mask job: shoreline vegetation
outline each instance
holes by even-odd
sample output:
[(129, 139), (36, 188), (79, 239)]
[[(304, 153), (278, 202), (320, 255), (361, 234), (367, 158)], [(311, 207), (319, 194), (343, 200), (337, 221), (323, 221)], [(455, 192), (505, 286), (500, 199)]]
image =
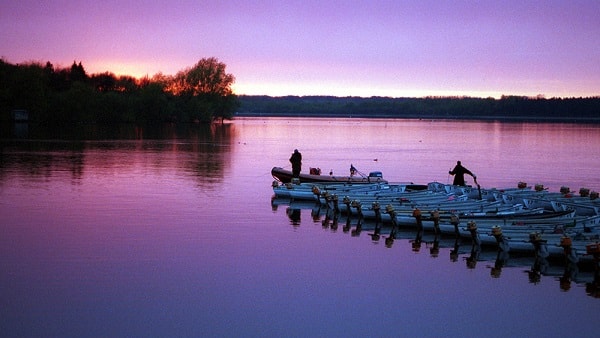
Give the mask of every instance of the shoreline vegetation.
[(44, 124), (103, 123), (125, 123), (152, 124), (168, 122), (205, 123), (231, 118), (239, 105), (237, 98), (230, 87), (235, 80), (234, 76), (225, 72), (226, 65), (215, 58), (203, 58), (193, 66), (182, 70), (173, 76), (158, 74), (137, 79), (131, 76), (118, 76), (109, 72), (88, 75), (82, 64), (74, 61), (71, 67), (65, 68), (55, 67), (49, 61), (45, 64), (34, 62), (19, 64), (11, 64), (0, 58), (0, 120), (11, 120)]
[(74, 61), (71, 67), (65, 68), (54, 67), (49, 61), (45, 64), (33, 62), (21, 64), (11, 64), (0, 58), (0, 121), (20, 121), (44, 124), (115, 123), (155, 124), (167, 122), (186, 123), (208, 123), (242, 117), (372, 118), (411, 119), (444, 119), (579, 123), (600, 123), (600, 96), (590, 97), (555, 98), (516, 96), (504, 96), (500, 98), (450, 97), (395, 98), (387, 97), (289, 96), (276, 97), (261, 95), (235, 95), (231, 88), (236, 78), (225, 71), (226, 65), (213, 58), (202, 58), (196, 65), (180, 71), (174, 76), (158, 74), (137, 79), (131, 76), (117, 76), (110, 72), (88, 75), (82, 64)]
[(303, 117), (326, 118), (346, 118), (443, 119), (524, 122), (596, 123), (600, 123), (600, 97), (576, 98), (556, 98), (509, 96), (504, 96), (499, 99), (489, 98), (457, 97), (394, 98), (386, 97), (372, 97), (368, 98), (354, 97), (310, 96), (299, 97), (295, 96), (276, 97), (264, 96), (247, 96), (239, 95), (240, 107), (234, 116), (245, 117)]

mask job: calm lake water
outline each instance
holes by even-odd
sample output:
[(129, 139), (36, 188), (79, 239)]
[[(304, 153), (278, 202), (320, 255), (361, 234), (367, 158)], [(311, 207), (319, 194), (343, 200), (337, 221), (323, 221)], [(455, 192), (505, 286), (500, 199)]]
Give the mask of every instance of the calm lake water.
[(455, 240), (443, 238), (437, 255), (426, 242), (419, 251), (413, 250), (410, 231), (388, 248), (382, 241), (373, 241), (366, 230), (357, 237), (341, 228), (322, 227), (322, 216), (309, 205), (300, 205), (293, 212), (287, 204), (271, 205), (271, 167), (289, 167), (288, 158), (295, 147), (303, 153), (303, 168), (320, 167), (325, 173), (346, 174), (351, 164), (364, 173), (379, 169), (388, 181), (424, 183), (433, 181), (448, 182), (448, 171), (459, 160), (476, 174), (482, 187), (515, 187), (518, 181), (543, 184), (555, 192), (563, 185), (577, 191), (582, 187), (600, 190), (600, 125), (407, 120), (242, 118), (219, 126), (165, 126), (153, 129), (125, 126), (109, 129), (85, 126), (73, 131), (47, 131), (35, 126), (1, 127), (0, 156), (0, 335), (4, 337), (157, 337), (444, 336), (456, 337), (597, 336), (600, 305), (590, 274), (583, 271), (562, 283), (563, 266), (553, 266), (538, 280), (529, 280), (532, 257), (511, 257), (499, 274), (492, 274), (496, 252), (483, 252), (475, 267), (466, 266), (471, 244), (460, 244), (457, 258), (451, 254)]

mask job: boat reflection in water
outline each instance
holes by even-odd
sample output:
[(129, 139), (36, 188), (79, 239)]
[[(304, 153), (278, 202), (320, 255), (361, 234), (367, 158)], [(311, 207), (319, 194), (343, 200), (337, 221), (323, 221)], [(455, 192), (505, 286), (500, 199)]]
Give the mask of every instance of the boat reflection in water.
[(294, 226), (296, 226), (300, 225), (301, 217), (301, 210), (296, 208), (291, 208), (291, 207), (286, 209), (286, 212), (290, 220)]
[(586, 291), (589, 296), (596, 298), (600, 298), (600, 246), (597, 242), (595, 245), (588, 245), (587, 250), (589, 254), (593, 255), (594, 261), (594, 278), (592, 282), (586, 283)]
[(586, 293), (591, 297), (600, 299), (600, 270), (597, 265), (594, 273), (594, 277), (593, 281), (589, 282), (586, 283)]
[(549, 264), (548, 260), (549, 254), (547, 248), (547, 241), (543, 240), (540, 234), (530, 234), (530, 240), (534, 246), (534, 262), (529, 272), (529, 279), (530, 283), (536, 284), (541, 281), (541, 276), (547, 273), (549, 268)]
[[(383, 237), (386, 248), (391, 248), (397, 240), (410, 243), (410, 251), (414, 254), (423, 253), (423, 245), (428, 248), (427, 252), (432, 259), (437, 259), (442, 251), (448, 250), (450, 263), (463, 259), (467, 270), (477, 269), (477, 262), (490, 262), (484, 267), (490, 270), (490, 278), (501, 278), (503, 268), (530, 267), (525, 272), (530, 283), (539, 284), (543, 277), (552, 277), (556, 280), (561, 291), (566, 292), (572, 289), (573, 284), (585, 286), (586, 294), (594, 298), (600, 298), (600, 253), (595, 253), (592, 264), (587, 260), (584, 265), (569, 244), (567, 236), (563, 244), (564, 258), (556, 259), (548, 254), (547, 241), (538, 233), (530, 234), (530, 241), (535, 249), (531, 255), (517, 254), (511, 255), (509, 242), (502, 232), (501, 227), (493, 228), (491, 234), (482, 234), (486, 236), (494, 236), (497, 243), (496, 247), (483, 245), (475, 222), (469, 222), (465, 229), (471, 233), (471, 239), (439, 233), (435, 230), (431, 233), (426, 232), (423, 226), (419, 227), (418, 212), (414, 213), (417, 217), (417, 228), (409, 229), (393, 224), (385, 224), (381, 221), (380, 206), (373, 204), (376, 215), (374, 219), (365, 219), (360, 213), (348, 216), (336, 209), (320, 207), (318, 203), (295, 202), (284, 199), (273, 198), (272, 205), (275, 211), (279, 205), (287, 205), (286, 213), (294, 227), (300, 226), (301, 214), (304, 210), (310, 210), (313, 223), (320, 224), (322, 228), (337, 232), (339, 222), (343, 223), (343, 233), (358, 238), (363, 232), (367, 232), (371, 243), (379, 243)], [(360, 210), (360, 206), (349, 202), (350, 207)]]
[[(467, 228), (470, 233), (472, 245), (471, 250), (470, 256), (466, 260), (467, 268), (471, 269), (475, 268), (480, 256), (481, 250), (481, 241), (478, 229), (475, 222), (470, 221), (467, 225)], [(458, 241), (458, 235), (456, 235)]]
[(284, 206), (288, 217), (292, 225), (296, 226), (300, 226), (301, 216), (301, 209), (311, 209), (311, 215), (314, 221), (318, 221), (321, 217), (321, 206), (316, 203), (308, 201), (292, 201), (284, 199), (272, 198), (271, 201), (271, 208), (274, 212), (278, 210), (280, 206)]

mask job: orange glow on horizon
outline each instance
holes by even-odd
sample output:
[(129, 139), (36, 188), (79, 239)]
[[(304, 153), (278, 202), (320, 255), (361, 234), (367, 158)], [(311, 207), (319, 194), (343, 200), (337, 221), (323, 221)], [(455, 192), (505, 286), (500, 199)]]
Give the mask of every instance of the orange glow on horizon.
[(447, 91), (420, 89), (388, 88), (377, 88), (367, 89), (359, 87), (333, 85), (319, 85), (299, 83), (279, 84), (240, 84), (236, 83), (232, 87), (235, 94), (240, 95), (266, 95), (278, 97), (289, 96), (330, 96), (347, 97), (351, 96), (360, 97), (372, 97), (374, 96), (387, 97), (476, 97), (486, 98), (490, 97), (498, 99), (503, 95), (513, 95), (496, 91)]
[[(554, 91), (542, 92), (533, 92), (526, 90), (518, 91), (518, 89), (506, 90), (477, 90), (470, 88), (445, 90), (438, 87), (432, 88), (416, 88), (387, 86), (367, 87), (363, 85), (351, 83), (341, 83), (333, 81), (311, 82), (272, 82), (244, 81), (243, 76), (234, 75), (236, 79), (232, 86), (233, 93), (237, 95), (265, 95), (277, 97), (288, 96), (329, 96), (346, 97), (350, 96), (363, 97), (459, 97), (492, 98), (498, 99), (505, 95), (535, 97), (539, 96), (548, 98), (559, 97), (565, 98), (570, 97), (598, 97), (600, 93), (595, 94), (582, 91), (578, 93), (557, 92), (555, 87)], [(155, 75), (160, 74), (167, 76), (172, 76), (186, 67), (171, 66), (173, 69), (166, 71), (148, 71), (158, 68), (150, 62), (89, 61), (83, 60), (83, 65), (88, 74), (96, 74), (108, 72), (120, 76), (131, 76), (139, 80), (145, 77), (151, 78)]]
[(118, 76), (131, 76), (137, 79), (145, 78), (146, 76), (150, 78), (155, 75), (161, 73), (167, 75), (174, 75), (176, 72), (172, 74), (166, 72), (160, 71), (153, 72), (148, 70), (157, 67), (148, 62), (134, 62), (100, 61), (91, 61), (87, 62), (82, 62), (88, 74), (104, 73), (107, 72), (112, 73)]

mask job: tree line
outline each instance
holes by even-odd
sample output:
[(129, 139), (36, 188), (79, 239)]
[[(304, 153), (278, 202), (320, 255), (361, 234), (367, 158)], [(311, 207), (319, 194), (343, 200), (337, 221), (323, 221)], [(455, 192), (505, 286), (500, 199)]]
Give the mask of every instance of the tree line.
[(193, 66), (182, 70), (173, 76), (157, 74), (139, 79), (126, 75), (120, 76), (107, 72), (88, 75), (81, 62), (75, 62), (69, 67), (56, 67), (49, 62), (45, 64), (34, 62), (22, 64), (11, 64), (0, 58), (0, 120), (8, 120), (13, 110), (27, 110), (30, 121), (45, 123), (79, 122), (88, 123), (108, 123), (209, 122), (219, 119), (230, 119), (234, 116), (308, 116), (331, 117), (416, 118), (446, 118), (600, 122), (600, 96), (572, 98), (554, 98), (515, 96), (503, 96), (499, 98), (443, 97), (405, 98), (377, 97), (292, 96), (279, 97), (234, 95), (231, 87), (236, 78), (226, 72), (226, 65), (215, 58), (203, 58)]
[(295, 96), (276, 97), (264, 96), (247, 96), (241, 95), (238, 116), (302, 116), (345, 117), (402, 118), (437, 118), (460, 119), (507, 120), (556, 121), (591, 122), (595, 123), (600, 122), (600, 96), (595, 97), (565, 98), (554, 98), (515, 96), (504, 96), (500, 98), (444, 97), (407, 98), (373, 97), (368, 98), (358, 97), (308, 96)]
[(44, 64), (36, 62), (21, 64), (11, 64), (0, 58), (0, 119), (9, 119), (13, 110), (26, 110), (30, 121), (45, 123), (79, 122), (84, 123), (124, 123), (191, 122), (209, 122), (219, 119), (231, 119), (239, 104), (238, 99), (230, 88), (235, 80), (234, 75), (226, 73), (226, 65), (215, 58), (203, 58), (193, 66), (182, 70), (172, 77), (161, 73), (139, 79), (127, 75), (119, 76), (109, 72), (88, 75), (82, 64), (74, 61), (71, 67), (59, 68), (48, 62)]

